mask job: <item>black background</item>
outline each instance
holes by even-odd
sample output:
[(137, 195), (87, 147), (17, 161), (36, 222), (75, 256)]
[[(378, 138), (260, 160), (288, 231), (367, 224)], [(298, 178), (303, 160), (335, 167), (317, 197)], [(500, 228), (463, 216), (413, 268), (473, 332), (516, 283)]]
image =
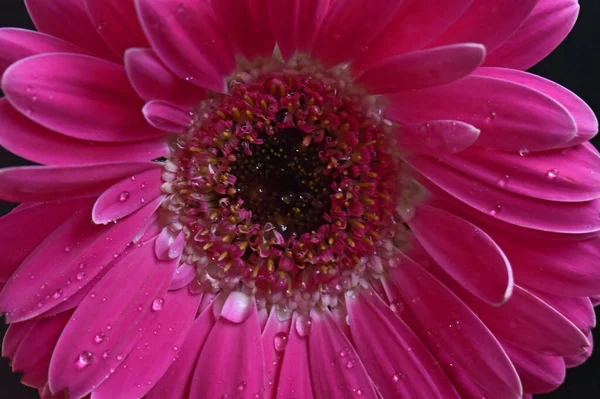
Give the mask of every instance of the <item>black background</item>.
[[(578, 23), (570, 36), (551, 56), (532, 69), (533, 72), (559, 83), (577, 93), (600, 115), (600, 56), (600, 3), (595, 0), (580, 0), (582, 10)], [(565, 384), (558, 390), (549, 395), (538, 395), (535, 399), (593, 399), (600, 398), (600, 348), (585, 365), (568, 371)], [(0, 398), (15, 399), (39, 398), (35, 390), (22, 386), (19, 382), (19, 376), (11, 372), (6, 359), (0, 359)], [(33, 26), (27, 14), (22, 0), (0, 0), (0, 27), (12, 26), (33, 29)], [(0, 148), (0, 167), (20, 165), (28, 163)], [(0, 201), (0, 215), (4, 214), (12, 207), (8, 204)], [(4, 335), (6, 327), (0, 320), (0, 336)], [(595, 341), (600, 342), (600, 333), (594, 333)], [(600, 138), (593, 143), (598, 147), (600, 143)]]

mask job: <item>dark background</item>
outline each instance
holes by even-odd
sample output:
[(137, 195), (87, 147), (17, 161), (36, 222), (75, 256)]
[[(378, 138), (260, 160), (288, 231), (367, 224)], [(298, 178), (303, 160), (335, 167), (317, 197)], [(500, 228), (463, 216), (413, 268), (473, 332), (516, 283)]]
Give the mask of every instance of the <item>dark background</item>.
[[(567, 39), (551, 56), (532, 69), (533, 72), (559, 83), (577, 93), (600, 115), (600, 78), (596, 75), (600, 74), (600, 3), (595, 0), (580, 0), (582, 10), (579, 21), (571, 35)], [(585, 365), (568, 371), (565, 384), (558, 390), (552, 394), (536, 396), (536, 399), (593, 399), (600, 398), (600, 348)], [(0, 359), (0, 398), (15, 399), (39, 398), (37, 391), (20, 385), (18, 374), (13, 374), (6, 359)], [(0, 27), (12, 26), (33, 29), (33, 26), (27, 14), (22, 0), (0, 0)], [(26, 164), (27, 162), (0, 148), (0, 167), (5, 167)], [(0, 202), (0, 215), (10, 211), (11, 205)], [(0, 337), (4, 335), (6, 327), (0, 320)], [(595, 341), (600, 343), (600, 333), (595, 332)], [(600, 139), (596, 139), (594, 144), (599, 147)]]

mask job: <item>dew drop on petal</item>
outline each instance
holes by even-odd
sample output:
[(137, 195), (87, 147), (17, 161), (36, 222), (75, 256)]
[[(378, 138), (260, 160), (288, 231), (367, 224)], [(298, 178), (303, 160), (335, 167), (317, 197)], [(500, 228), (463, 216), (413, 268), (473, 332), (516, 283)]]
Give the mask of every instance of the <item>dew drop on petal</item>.
[(502, 208), (500, 204), (496, 204), (490, 211), (490, 215), (495, 216), (501, 212)]
[(403, 310), (404, 306), (402, 302), (398, 301), (393, 301), (390, 305), (390, 309), (395, 313), (399, 313)]
[(102, 358), (106, 360), (109, 356), (110, 355), (110, 351), (106, 350), (108, 351), (104, 351), (102, 354)]
[(498, 182), (498, 186), (502, 187), (506, 187), (510, 179), (510, 176), (508, 175), (504, 175)]
[(121, 354), (119, 354), (116, 356), (116, 360), (118, 361), (122, 361), (124, 358), (125, 357)]
[(89, 365), (93, 362), (94, 356), (90, 351), (83, 351), (79, 356), (77, 360), (77, 365), (81, 368), (83, 368)]
[(546, 177), (550, 180), (553, 180), (557, 178), (559, 174), (559, 171), (556, 169), (551, 169), (546, 173)]
[(163, 307), (164, 303), (164, 299), (160, 298), (156, 298), (152, 303), (152, 310), (156, 311), (160, 311)]
[(96, 334), (94, 338), (94, 341), (97, 345), (98, 344), (104, 341), (105, 337), (105, 334), (101, 332), (97, 334)]
[(529, 149), (525, 148), (521, 148), (519, 151), (519, 155), (522, 156), (526, 156), (530, 153)]
[(275, 335), (273, 342), (274, 346), (274, 347), (277, 352), (283, 352), (285, 349), (287, 345), (288, 341), (288, 334), (284, 332), (280, 332)]
[(80, 273), (77, 273), (76, 278), (79, 282), (80, 281), (85, 277), (85, 273), (83, 272), (78, 272)]
[(67, 253), (72, 251), (73, 247), (72, 245), (67, 245), (66, 247), (65, 245), (64, 251), (67, 252)]
[(237, 391), (239, 392), (243, 392), (246, 388), (247, 384), (245, 381), (243, 381), (239, 383), (237, 387)]
[(119, 197), (119, 201), (123, 202), (129, 199), (130, 197), (130, 192), (126, 191), (124, 191), (120, 193)]
[(59, 289), (55, 291), (52, 296), (54, 299), (58, 299), (59, 298), (63, 295), (63, 291), (60, 289)]

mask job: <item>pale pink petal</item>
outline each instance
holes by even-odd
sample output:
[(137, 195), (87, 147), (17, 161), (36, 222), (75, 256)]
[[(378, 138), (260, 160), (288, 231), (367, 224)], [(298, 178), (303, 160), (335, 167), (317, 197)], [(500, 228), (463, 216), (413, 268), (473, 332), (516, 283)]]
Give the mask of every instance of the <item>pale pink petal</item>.
[[(159, 313), (154, 310), (156, 301), (163, 300), (178, 260), (163, 262), (156, 259), (153, 253), (153, 243), (150, 242), (133, 251), (112, 268), (80, 305), (67, 325), (57, 344), (51, 360), (49, 376), (50, 389), (54, 392), (67, 391), (70, 397), (80, 397), (90, 392), (110, 374), (110, 370), (118, 367), (134, 348), (137, 340), (141, 338), (153, 319), (157, 318)], [(128, 284), (121, 284), (124, 280)]]
[[(375, 390), (367, 372), (357, 352), (337, 325), (328, 309), (316, 310), (311, 311), (312, 320), (296, 320), (296, 327), (301, 336), (308, 335), (310, 369), (315, 399), (322, 399), (360, 396), (362, 398), (372, 399), (377, 398)], [(300, 322), (301, 328), (297, 327)]]
[[(312, 399), (315, 397), (313, 393), (311, 377), (309, 367), (309, 356), (308, 339), (306, 336), (300, 335), (297, 328), (291, 328), (288, 335), (280, 371), (277, 383), (276, 396), (267, 396), (267, 398), (287, 399), (295, 397), (305, 399)], [(297, 324), (298, 316), (295, 312), (292, 318), (292, 327)]]
[(40, 319), (29, 332), (22, 342), (17, 351), (11, 365), (14, 372), (23, 372), (22, 383), (38, 388), (43, 388), (48, 380), (48, 372), (51, 356), (55, 346), (65, 326), (73, 313), (67, 312), (52, 317)]
[(127, 358), (108, 379), (92, 392), (92, 399), (112, 399), (119, 396), (135, 398), (143, 397), (157, 382), (167, 370), (177, 355), (194, 320), (201, 296), (191, 294), (187, 289), (165, 293), (164, 298), (153, 300), (152, 309), (156, 316)]
[(89, 199), (77, 199), (73, 200), (61, 201), (49, 203), (39, 203), (25, 209), (14, 211), (0, 218), (0, 241), (5, 249), (10, 247), (10, 251), (4, 251), (0, 260), (0, 281), (7, 281), (16, 269), (40, 243), (78, 209), (89, 203)]
[(400, 4), (398, 0), (374, 0), (367, 2), (360, 0), (338, 0), (332, 2), (315, 39), (312, 55), (326, 66), (332, 66), (345, 61), (350, 61), (360, 54), (362, 48), (367, 45), (381, 31), (394, 15)]
[(464, 369), (472, 379), (488, 392), (506, 398), (516, 399), (522, 395), (522, 389), (516, 371), (494, 336), (466, 304), (462, 302), (454, 293), (420, 266), (408, 258), (402, 257), (397, 268), (390, 270), (395, 282), (399, 289), (403, 299), (426, 332), (430, 348), (435, 355), (440, 350), (449, 354), (451, 361)]
[(195, 266), (185, 263), (179, 266), (174, 275), (168, 290), (178, 290), (186, 286), (193, 281), (196, 276), (196, 270)]
[[(481, 299), (493, 305), (501, 305), (509, 299), (512, 293), (513, 285), (513, 277), (511, 265), (499, 246), (480, 228), (461, 218), (444, 211), (425, 205), (418, 205), (414, 217), (407, 221), (412, 232), (435, 261), (454, 279), (466, 289)], [(460, 236), (460, 240), (455, 239)]]
[(445, 390), (442, 395), (441, 389), (447, 387), (448, 379), (426, 347), (413, 332), (372, 290), (346, 296), (350, 327), (355, 344), (360, 357), (373, 381), (384, 398), (400, 397), (405, 398), (447, 398), (458, 398), (457, 392)]
[(69, 53), (79, 53), (86, 54), (86, 50), (58, 38), (38, 32), (23, 29), (13, 28), (0, 28), (0, 76), (13, 63), (19, 60), (33, 55), (52, 52)]
[(482, 62), (485, 56), (485, 49), (482, 45), (469, 43), (457, 44), (433, 48), (392, 57), (384, 60), (370, 68), (356, 78), (356, 83), (362, 86), (371, 94), (388, 94), (406, 90), (421, 89), (447, 84), (467, 76), (473, 72)]
[(396, 94), (390, 96), (391, 103), (386, 112), (386, 117), (401, 123), (413, 123), (434, 120), (458, 120), (471, 124), (482, 131), (475, 145), (495, 149), (517, 152), (538, 151), (567, 146), (577, 132), (577, 127), (574, 119), (565, 107), (542, 92), (520, 84), (498, 79), (479, 76), (470, 76), (457, 82), (439, 87)]
[(474, 0), (471, 6), (463, 16), (433, 43), (436, 45), (465, 42), (475, 42), (483, 44), (486, 48), (490, 52), (504, 42), (519, 28), (532, 12), (538, 0), (521, 0), (517, 2), (513, 0)]
[(566, 88), (556, 83), (541, 77), (525, 72), (503, 68), (495, 68), (483, 67), (475, 71), (476, 75), (486, 76), (509, 81), (521, 84), (543, 93), (558, 102), (565, 107), (576, 121), (577, 129), (577, 134), (569, 143), (569, 145), (574, 145), (586, 142), (598, 133), (598, 120), (592, 109), (578, 96)]
[(234, 53), (220, 23), (213, 15), (210, 1), (202, 1), (184, 0), (176, 2), (159, 2), (152, 0), (137, 0), (136, 4), (140, 20), (153, 49), (165, 64), (177, 75), (181, 78), (187, 79), (192, 84), (218, 92), (226, 92), (224, 77), (232, 73), (235, 67)]
[(152, 163), (152, 166), (159, 165), (156, 167), (152, 167), (145, 171), (130, 173), (123, 173), (126, 177), (109, 188), (99, 196), (94, 205), (92, 212), (92, 220), (97, 224), (106, 224), (118, 220), (135, 212), (147, 203), (152, 201), (161, 194), (161, 188), (162, 182), (161, 175), (163, 171), (161, 163)]
[(580, 8), (577, 0), (547, 0), (538, 1), (533, 11), (521, 26), (510, 38), (488, 55), (485, 64), (491, 66), (500, 66), (524, 70), (528, 69), (543, 59), (555, 49), (567, 36), (575, 24)]
[(463, 151), (474, 143), (479, 136), (480, 131), (473, 126), (463, 122), (453, 121), (429, 121), (418, 124), (413, 124), (403, 125), (398, 128), (396, 138), (399, 148), (408, 153), (422, 154), (436, 156), (443, 156)]
[(393, 18), (379, 35), (366, 46), (362, 50), (361, 54), (352, 62), (352, 67), (357, 70), (364, 70), (384, 59), (397, 55), (421, 49), (438, 37), (444, 31), (459, 19), (468, 8), (472, 0), (421, 0), (419, 1), (403, 1)]
[(227, 33), (236, 47), (237, 52), (243, 54), (247, 59), (251, 61), (260, 56), (270, 58), (273, 52), (275, 45), (275, 41), (270, 22), (268, 7), (269, 0), (221, 0), (213, 2), (213, 6), (216, 14), (221, 21), (226, 21), (227, 25)]
[(157, 163), (147, 162), (123, 162), (117, 163), (60, 167), (48, 166), (28, 166), (7, 168), (0, 170), (0, 197), (7, 201), (17, 202), (26, 201), (48, 201), (59, 200), (70, 197), (89, 196), (100, 193), (125, 177), (130, 177), (139, 173), (153, 169), (160, 175), (161, 165)]
[(160, 136), (165, 134), (149, 126), (145, 121), (140, 111), (142, 103), (129, 84), (123, 66), (84, 55), (60, 53), (61, 54), (43, 54), (27, 58), (10, 66), (2, 77), (2, 89), (10, 103), (23, 114), (29, 118), (48, 128), (71, 137), (95, 141), (112, 142), (132, 141)]
[(39, 319), (33, 319), (17, 323), (11, 323), (8, 328), (4, 337), (2, 345), (2, 357), (9, 359), (13, 359), (20, 345), (23, 341), (29, 332), (39, 321)]
[[(0, 294), (0, 310), (7, 313), (7, 321), (13, 322), (34, 317), (56, 306), (72, 296), (89, 282), (124, 251), (135, 235), (155, 211), (159, 204), (155, 201), (146, 206), (118, 223), (105, 226), (94, 225), (91, 221), (91, 204), (74, 212), (73, 216), (46, 238), (21, 265), (9, 280)], [(31, 276), (38, 283), (33, 285)]]
[[(248, 298), (250, 302), (247, 307), (244, 302), (238, 310), (245, 315), (245, 319), (234, 317), (232, 321), (224, 315), (219, 317), (211, 331), (201, 352), (195, 371), (190, 392), (190, 397), (220, 398), (224, 395), (242, 399), (253, 399), (258, 395), (264, 395), (266, 387), (262, 341), (255, 300), (252, 298)], [(230, 310), (226, 312), (228, 317), (232, 314)], [(236, 295), (235, 301), (239, 302)]]
[(474, 148), (470, 148), (456, 156), (442, 158), (443, 162), (463, 173), (507, 191), (535, 198), (557, 201), (572, 202), (588, 201), (600, 197), (600, 174), (590, 172), (600, 169), (600, 153), (590, 144), (583, 144), (562, 150), (555, 150), (533, 153), (523, 157), (516, 153), (511, 153)]
[(163, 228), (157, 238), (155, 248), (155, 254), (158, 259), (163, 260), (168, 260), (180, 257), (185, 244), (185, 235), (183, 231), (177, 232), (172, 231), (168, 226)]
[[(265, 373), (265, 379), (269, 382), (266, 394), (266, 399), (272, 399), (277, 397), (277, 395), (281, 395), (277, 382), (281, 381), (280, 376), (280, 372), (283, 358), (286, 352), (288, 343), (291, 335), (294, 329), (289, 330), (292, 324), (291, 319), (283, 321), (279, 320), (276, 309), (272, 309), (269, 315), (261, 336), (262, 346), (264, 350)], [(306, 369), (307, 363), (293, 366), (297, 368), (300, 366), (302, 370)], [(299, 389), (305, 388), (302, 384)]]
[[(439, 161), (426, 156), (414, 156), (409, 159), (410, 164), (428, 179), (440, 188), (465, 204), (485, 214), (514, 225), (544, 231), (575, 234), (580, 233), (588, 233), (600, 231), (600, 220), (597, 216), (600, 211), (600, 200), (595, 200), (584, 202), (557, 202), (541, 200), (508, 192), (499, 187), (490, 185), (471, 178), (451, 168)], [(563, 215), (570, 215), (566, 219)]]
[[(204, 346), (206, 340), (213, 327), (215, 320), (212, 309), (209, 308), (202, 312), (200, 316), (195, 320), (177, 357), (159, 381), (147, 395), (147, 399), (188, 399), (195, 367), (201, 351)], [(207, 296), (208, 295), (204, 295), (203, 302)]]
[(0, 144), (6, 149), (28, 160), (48, 165), (65, 166), (106, 162), (152, 160), (168, 154), (169, 150), (166, 140), (159, 138), (150, 140), (119, 143), (103, 143), (76, 139), (62, 135), (47, 129), (33, 122), (15, 110), (6, 99), (2, 98), (0, 102)]
[(157, 100), (164, 101), (174, 104), (186, 109), (191, 109), (207, 97), (203, 90), (179, 78), (166, 68), (156, 55), (152, 49), (132, 48), (125, 52), (125, 66), (128, 77), (133, 88), (141, 98), (147, 101)]
[(28, 11), (37, 29), (41, 32), (57, 37), (86, 49), (101, 57), (112, 60), (119, 60), (116, 55), (105, 43), (97, 33), (97, 30), (88, 15), (84, 4), (84, 0), (65, 0), (61, 1), (43, 0), (25, 0)]
[(124, 1), (122, 0), (83, 0), (88, 15), (95, 27), (97, 34), (101, 36), (107, 44), (121, 59), (126, 49), (133, 47), (143, 47), (148, 46), (147, 40), (143, 32), (137, 17), (133, 0)]
[(173, 105), (171, 103), (160, 101), (150, 101), (143, 107), (142, 112), (148, 123), (158, 129), (171, 133), (183, 133), (192, 124), (192, 115), (190, 112)]

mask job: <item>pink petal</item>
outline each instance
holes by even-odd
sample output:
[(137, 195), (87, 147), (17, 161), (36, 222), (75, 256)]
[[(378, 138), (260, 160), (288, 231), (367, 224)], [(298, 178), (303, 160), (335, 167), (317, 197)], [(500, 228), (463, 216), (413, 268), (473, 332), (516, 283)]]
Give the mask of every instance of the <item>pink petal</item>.
[(208, 337), (199, 357), (194, 374), (190, 393), (190, 397), (220, 398), (224, 395), (242, 399), (253, 399), (257, 395), (264, 395), (265, 389), (265, 379), (263, 349), (261, 344), (260, 329), (255, 301), (252, 297), (247, 317), (242, 322), (232, 321), (222, 316), (217, 320)]
[(166, 293), (160, 309), (158, 309), (156, 299), (153, 303), (153, 309), (157, 314), (153, 321), (124, 362), (117, 369), (114, 373), (93, 392), (92, 399), (110, 399), (120, 396), (135, 398), (142, 397), (151, 389), (167, 370), (177, 356), (191, 326), (200, 302), (201, 296), (190, 294), (187, 289), (173, 292)]
[[(500, 305), (506, 302), (511, 296), (513, 287), (513, 278), (511, 265), (499, 246), (481, 229), (465, 220), (444, 211), (424, 205), (419, 205), (416, 209), (415, 217), (408, 222), (412, 232), (435, 261), (454, 279), (465, 288), (481, 299), (493, 305)], [(477, 251), (472, 250), (477, 247)]]
[(155, 259), (152, 248), (154, 243), (150, 242), (133, 251), (113, 267), (77, 309), (58, 342), (51, 360), (49, 378), (50, 387), (53, 392), (67, 391), (70, 397), (80, 397), (90, 392), (110, 374), (110, 370), (118, 367), (132, 350), (153, 320), (158, 317), (159, 312), (154, 310), (156, 301), (163, 299), (178, 261), (162, 262)]
[(32, 319), (34, 320), (29, 320), (18, 323), (11, 323), (5, 333), (2, 345), (2, 356), (10, 360), (13, 359), (20, 345), (28, 334), (39, 321), (39, 319)]
[(471, 148), (456, 156), (443, 158), (443, 162), (464, 174), (471, 176), (488, 184), (497, 186), (506, 191), (531, 197), (553, 201), (576, 202), (587, 201), (600, 197), (600, 174), (590, 172), (600, 169), (600, 154), (591, 144), (584, 144), (561, 150), (556, 150), (534, 153), (524, 156), (515, 153), (511, 153)]
[(580, 8), (577, 0), (547, 0), (538, 2), (530, 15), (520, 27), (510, 38), (488, 55), (485, 64), (491, 66), (500, 66), (524, 70), (528, 69), (543, 59), (549, 54), (564, 40), (575, 24)]
[(140, 20), (152, 47), (161, 59), (174, 73), (198, 86), (218, 92), (226, 92), (225, 82), (223, 78), (233, 72), (235, 65), (234, 55), (229, 42), (223, 32), (219, 22), (214, 18), (210, 2), (200, 2), (189, 0), (184, 0), (176, 2), (157, 2), (153, 0), (138, 0), (136, 4)]
[(356, 79), (356, 83), (362, 86), (371, 94), (385, 94), (408, 90), (421, 89), (447, 84), (467, 76), (475, 70), (482, 62), (485, 56), (485, 48), (479, 44), (463, 43), (459, 44), (439, 47), (396, 56), (386, 59), (367, 70)]
[(515, 366), (523, 385), (525, 391), (537, 394), (548, 393), (555, 390), (564, 382), (565, 376), (565, 364), (563, 359), (559, 357), (543, 355), (527, 351), (503, 342), (502, 345)]
[(194, 265), (184, 263), (179, 266), (174, 275), (168, 290), (178, 290), (186, 286), (193, 281), (196, 276), (196, 269)]
[(23, 29), (11, 28), (0, 28), (0, 76), (13, 63), (21, 59), (34, 55), (51, 52), (70, 53), (87, 53), (85, 50), (72, 44), (52, 36), (37, 32)]
[(570, 368), (578, 366), (586, 362), (590, 358), (593, 353), (593, 336), (591, 331), (586, 332), (586, 337), (590, 343), (589, 347), (584, 351), (578, 355), (568, 356), (564, 357), (566, 368)]
[(37, 29), (41, 32), (57, 37), (86, 49), (101, 57), (112, 60), (119, 60), (116, 56), (105, 43), (97, 33), (97, 29), (90, 19), (84, 4), (84, 0), (68, 0), (60, 1), (38, 0), (25, 0), (28, 11)]
[(508, 358), (494, 336), (477, 317), (456, 295), (420, 266), (408, 258), (402, 256), (400, 265), (391, 272), (405, 302), (426, 332), (435, 356), (437, 351), (442, 350), (448, 353), (452, 361), (465, 370), (472, 379), (489, 393), (496, 394), (503, 398), (518, 398), (523, 394), (517, 374)]
[(459, 120), (470, 124), (480, 129), (481, 133), (476, 145), (489, 148), (516, 152), (539, 151), (564, 147), (573, 139), (577, 130), (575, 122), (568, 110), (559, 103), (541, 92), (523, 85), (498, 79), (479, 76), (471, 76), (454, 83), (436, 88), (401, 93), (390, 96), (391, 104), (385, 115), (393, 120), (403, 123), (412, 123), (433, 120)]
[[(0, 310), (7, 313), (7, 321), (13, 322), (34, 317), (56, 306), (69, 298), (82, 288), (123, 252), (145, 221), (152, 216), (159, 204), (155, 202), (147, 205), (139, 211), (115, 224), (100, 226), (92, 224), (90, 214), (92, 204), (74, 212), (73, 216), (46, 238), (21, 265), (7, 283), (0, 295)], [(31, 276), (37, 283), (33, 285)]]
[(64, 166), (105, 162), (114, 162), (152, 160), (168, 154), (169, 150), (166, 140), (160, 139), (155, 139), (144, 141), (117, 143), (104, 143), (81, 140), (68, 137), (49, 130), (33, 122), (19, 113), (3, 97), (0, 101), (0, 123), (3, 127), (0, 131), (0, 144), (6, 149), (28, 160), (49, 165)]
[(383, 30), (363, 51), (352, 64), (353, 69), (363, 71), (383, 60), (398, 54), (402, 54), (421, 49), (435, 39), (462, 16), (469, 6), (472, 0), (421, 0), (419, 1), (406, 1), (401, 4), (394, 17)]
[(213, 327), (215, 320), (212, 309), (207, 309), (196, 319), (190, 329), (178, 355), (160, 380), (147, 395), (147, 399), (185, 399), (189, 398), (189, 393), (192, 381), (193, 374), (198, 358), (208, 336)]
[(131, 48), (125, 52), (125, 66), (128, 77), (133, 88), (141, 98), (147, 101), (157, 100), (164, 101), (174, 104), (186, 109), (191, 109), (202, 101), (207, 95), (199, 88), (190, 84), (184, 80), (177, 77), (164, 66), (152, 49)]
[(23, 340), (16, 353), (12, 363), (13, 372), (23, 372), (22, 383), (31, 386), (39, 388), (43, 388), (48, 380), (48, 372), (51, 356), (55, 346), (65, 326), (73, 313), (67, 312), (52, 317), (40, 319), (33, 327)]
[(538, 91), (543, 93), (558, 102), (566, 108), (575, 120), (577, 125), (577, 134), (568, 145), (574, 145), (586, 142), (598, 133), (598, 120), (592, 109), (582, 99), (572, 92), (556, 83), (541, 77), (525, 72), (502, 68), (491, 68), (485, 67), (477, 69), (475, 74), (504, 80), (524, 85)]
[(89, 199), (77, 199), (75, 200), (61, 201), (49, 203), (39, 203), (25, 209), (14, 211), (0, 218), (0, 241), (5, 249), (0, 259), (0, 281), (7, 281), (16, 269), (41, 242), (77, 210), (89, 203)]
[(493, 50), (510, 37), (523, 23), (531, 13), (538, 0), (523, 0), (516, 2), (512, 0), (474, 0), (471, 6), (464, 15), (437, 40), (434, 45), (438, 45), (465, 42), (475, 42), (483, 44), (489, 52)]
[(389, 22), (400, 5), (397, 0), (373, 0), (366, 3), (361, 0), (339, 0), (331, 2), (330, 7), (317, 34), (312, 54), (326, 66), (333, 66), (344, 61), (350, 61), (360, 53), (362, 48), (370, 42)]
[(157, 238), (155, 248), (155, 254), (158, 259), (163, 260), (168, 260), (177, 258), (181, 256), (185, 243), (185, 235), (183, 231), (179, 232), (174, 232), (168, 227), (164, 227)]
[(578, 297), (562, 296), (534, 290), (528, 289), (530, 292), (556, 310), (568, 319), (583, 332), (589, 331), (596, 326), (596, 316), (591, 302), (588, 297)]
[(126, 177), (109, 188), (100, 195), (94, 205), (92, 212), (92, 220), (97, 224), (106, 224), (118, 220), (135, 212), (147, 203), (152, 201), (161, 194), (161, 186), (163, 182), (161, 176), (163, 170), (160, 163), (152, 163), (152, 167), (145, 171), (130, 173), (123, 173)]
[(124, 68), (116, 64), (84, 55), (60, 53), (62, 54), (43, 54), (27, 58), (16, 63), (7, 69), (2, 79), (2, 89), (10, 103), (24, 115), (46, 127), (71, 137), (87, 140), (107, 142), (119, 142), (146, 139), (163, 135), (161, 131), (156, 130), (147, 125), (140, 111), (143, 104), (129, 85)]
[(148, 46), (147, 40), (138, 21), (133, 1), (111, 0), (83, 0), (89, 17), (96, 28), (96, 32), (101, 36), (109, 47), (121, 58), (126, 50), (131, 47), (143, 47)]
[[(312, 320), (308, 337), (310, 369), (314, 393), (314, 397), (318, 399), (352, 397), (356, 395), (366, 398), (377, 398), (374, 387), (360, 358), (349, 341), (337, 325), (328, 309), (316, 310), (311, 311)], [(296, 324), (300, 323), (296, 319)]]
[(354, 295), (346, 296), (349, 316), (349, 322), (358, 353), (366, 368), (382, 396), (386, 398), (400, 397), (405, 398), (459, 398), (453, 388), (447, 389), (449, 385), (448, 378), (425, 346), (406, 324), (371, 290)]
[[(280, 379), (280, 371), (283, 363), (283, 359), (287, 350), (290, 337), (294, 330), (289, 328), (292, 324), (291, 319), (283, 321), (279, 321), (276, 309), (272, 309), (268, 317), (266, 325), (262, 333), (262, 346), (264, 350), (264, 357), (266, 378), (269, 383), (266, 394), (266, 399), (272, 399), (282, 395), (277, 383)], [(294, 368), (300, 367), (302, 371), (306, 371), (308, 363), (301, 364), (295, 363)], [(304, 381), (297, 381), (300, 385), (300, 389), (304, 389), (306, 384), (303, 384)]]
[(404, 125), (399, 128), (397, 132), (396, 138), (399, 148), (409, 153), (423, 154), (435, 156), (442, 156), (462, 151), (469, 147), (476, 141), (479, 136), (480, 131), (473, 126), (462, 122), (454, 121), (429, 121), (425, 123)]
[(150, 101), (143, 107), (142, 111), (148, 123), (158, 129), (171, 133), (183, 133), (192, 124), (192, 114), (182, 109), (167, 102), (159, 101)]
[(67, 167), (41, 166), (28, 166), (8, 168), (0, 170), (0, 186), (1, 196), (4, 200), (16, 202), (27, 201), (52, 201), (71, 197), (96, 195), (126, 176), (129, 177), (138, 173), (154, 169), (160, 176), (161, 164), (149, 162), (124, 162), (120, 163), (73, 166)]
[[(300, 335), (296, 328), (291, 328), (287, 337), (287, 344), (286, 344), (278, 380), (276, 394), (277, 399), (286, 399), (295, 397), (305, 399), (313, 399), (314, 397), (309, 366), (309, 354), (308, 341), (307, 337)], [(292, 319), (292, 327), (296, 324), (299, 316), (294, 312)], [(268, 399), (276, 396), (267, 396)]]
[[(555, 202), (536, 199), (507, 192), (501, 188), (480, 182), (465, 175), (432, 158), (424, 156), (414, 156), (409, 159), (409, 163), (436, 185), (457, 199), (485, 214), (514, 225), (544, 231), (574, 234), (596, 232), (600, 230), (600, 220), (597, 216), (600, 211), (600, 200), (595, 200), (584, 202)], [(563, 215), (570, 215), (566, 219)]]
[(221, 21), (227, 21), (227, 33), (236, 47), (238, 52), (244, 55), (247, 59), (251, 61), (260, 56), (270, 58), (273, 52), (275, 46), (275, 42), (269, 18), (268, 7), (269, 0), (223, 0), (213, 3), (216, 14)]

